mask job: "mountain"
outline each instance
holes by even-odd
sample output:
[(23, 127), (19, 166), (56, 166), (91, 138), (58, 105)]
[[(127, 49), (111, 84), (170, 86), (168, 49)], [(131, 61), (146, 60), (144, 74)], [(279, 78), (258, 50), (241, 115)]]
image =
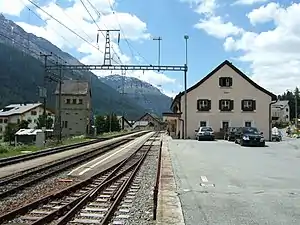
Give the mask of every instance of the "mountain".
[[(38, 96), (38, 87), (43, 85), (44, 67), (43, 62), (44, 58), (40, 57), (40, 52), (47, 53), (51, 52), (65, 61), (70, 64), (81, 64), (78, 60), (69, 54), (60, 50), (60, 49), (45, 39), (27, 33), (20, 27), (0, 14), (0, 108), (10, 103), (25, 102), (32, 102), (40, 100)], [(143, 115), (147, 110), (126, 96), (123, 97), (119, 92), (110, 86), (104, 83), (94, 74), (88, 71), (64, 71), (64, 79), (70, 79), (91, 80), (92, 88), (92, 103), (95, 113), (104, 114), (102, 113), (114, 112), (120, 116), (124, 110), (124, 115), (131, 119), (135, 119)], [(56, 84), (53, 82), (47, 82), (48, 100), (50, 107), (54, 107), (54, 98), (53, 94)], [(54, 56), (49, 59), (48, 64), (55, 63), (56, 59)]]
[(161, 116), (162, 112), (168, 112), (171, 104), (172, 100), (171, 98), (161, 93), (159, 89), (148, 83), (133, 77), (127, 76), (124, 77), (119, 75), (109, 75), (111, 76), (99, 77), (101, 81), (117, 90), (119, 93), (123, 93), (123, 84), (124, 86), (124, 95), (130, 99), (134, 101), (142, 107), (146, 109), (148, 113), (153, 113), (157, 115)]

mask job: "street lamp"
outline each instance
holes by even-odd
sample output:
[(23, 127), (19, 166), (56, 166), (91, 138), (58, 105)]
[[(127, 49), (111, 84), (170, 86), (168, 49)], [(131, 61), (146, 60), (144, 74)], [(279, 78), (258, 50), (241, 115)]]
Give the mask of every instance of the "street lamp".
[(185, 43), (185, 62), (184, 79), (184, 103), (185, 101), (184, 108), (184, 139), (187, 139), (187, 72), (188, 68), (187, 63), (188, 62), (187, 57), (187, 51), (188, 47), (187, 45), (189, 37), (188, 35), (184, 35)]

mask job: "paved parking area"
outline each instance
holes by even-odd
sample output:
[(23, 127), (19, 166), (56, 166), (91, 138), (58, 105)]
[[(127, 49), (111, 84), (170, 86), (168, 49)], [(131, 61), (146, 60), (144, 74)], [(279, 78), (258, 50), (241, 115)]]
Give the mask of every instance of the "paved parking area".
[(225, 141), (205, 142), (199, 142), (195, 140), (172, 140), (169, 145), (171, 154), (174, 173), (176, 178), (177, 190), (181, 203), (186, 225), (261, 225), (265, 224), (276, 225), (300, 225), (300, 219), (300, 139), (296, 140), (289, 140), (278, 143), (267, 143), (268, 147), (242, 147), (234, 143)]

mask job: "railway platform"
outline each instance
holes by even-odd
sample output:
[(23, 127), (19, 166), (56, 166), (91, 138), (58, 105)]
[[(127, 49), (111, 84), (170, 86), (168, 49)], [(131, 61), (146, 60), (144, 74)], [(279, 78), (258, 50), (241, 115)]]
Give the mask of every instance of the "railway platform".
[(0, 178), (16, 173), (21, 172), (25, 170), (31, 169), (35, 167), (44, 165), (55, 161), (61, 159), (77, 154), (81, 153), (105, 146), (119, 141), (123, 139), (129, 138), (135, 135), (137, 135), (137, 133), (133, 133), (135, 134), (123, 135), (125, 136), (115, 138), (86, 146), (76, 148), (68, 150), (58, 153), (52, 154), (45, 156), (22, 162), (11, 165), (8, 165), (0, 168)]
[(158, 203), (157, 214), (156, 225), (166, 225), (170, 224), (175, 225), (184, 225), (184, 219), (179, 198), (176, 192), (176, 185), (172, 166), (172, 162), (169, 150), (169, 143), (172, 139), (168, 135), (163, 135), (163, 139), (161, 157), (162, 157), (161, 168), (160, 180), (158, 196)]

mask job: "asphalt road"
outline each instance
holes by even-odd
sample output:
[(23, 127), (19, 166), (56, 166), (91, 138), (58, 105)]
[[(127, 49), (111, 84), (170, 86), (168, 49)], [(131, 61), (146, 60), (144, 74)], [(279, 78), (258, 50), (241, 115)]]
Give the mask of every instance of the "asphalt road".
[(176, 177), (177, 189), (180, 198), (185, 219), (186, 225), (263, 225), (267, 224), (274, 225), (300, 225), (300, 139), (297, 140), (285, 141), (278, 143), (267, 143), (268, 147), (242, 147), (233, 143), (225, 141), (205, 142), (200, 142), (193, 140), (173, 140), (170, 145), (170, 149), (174, 171)]

